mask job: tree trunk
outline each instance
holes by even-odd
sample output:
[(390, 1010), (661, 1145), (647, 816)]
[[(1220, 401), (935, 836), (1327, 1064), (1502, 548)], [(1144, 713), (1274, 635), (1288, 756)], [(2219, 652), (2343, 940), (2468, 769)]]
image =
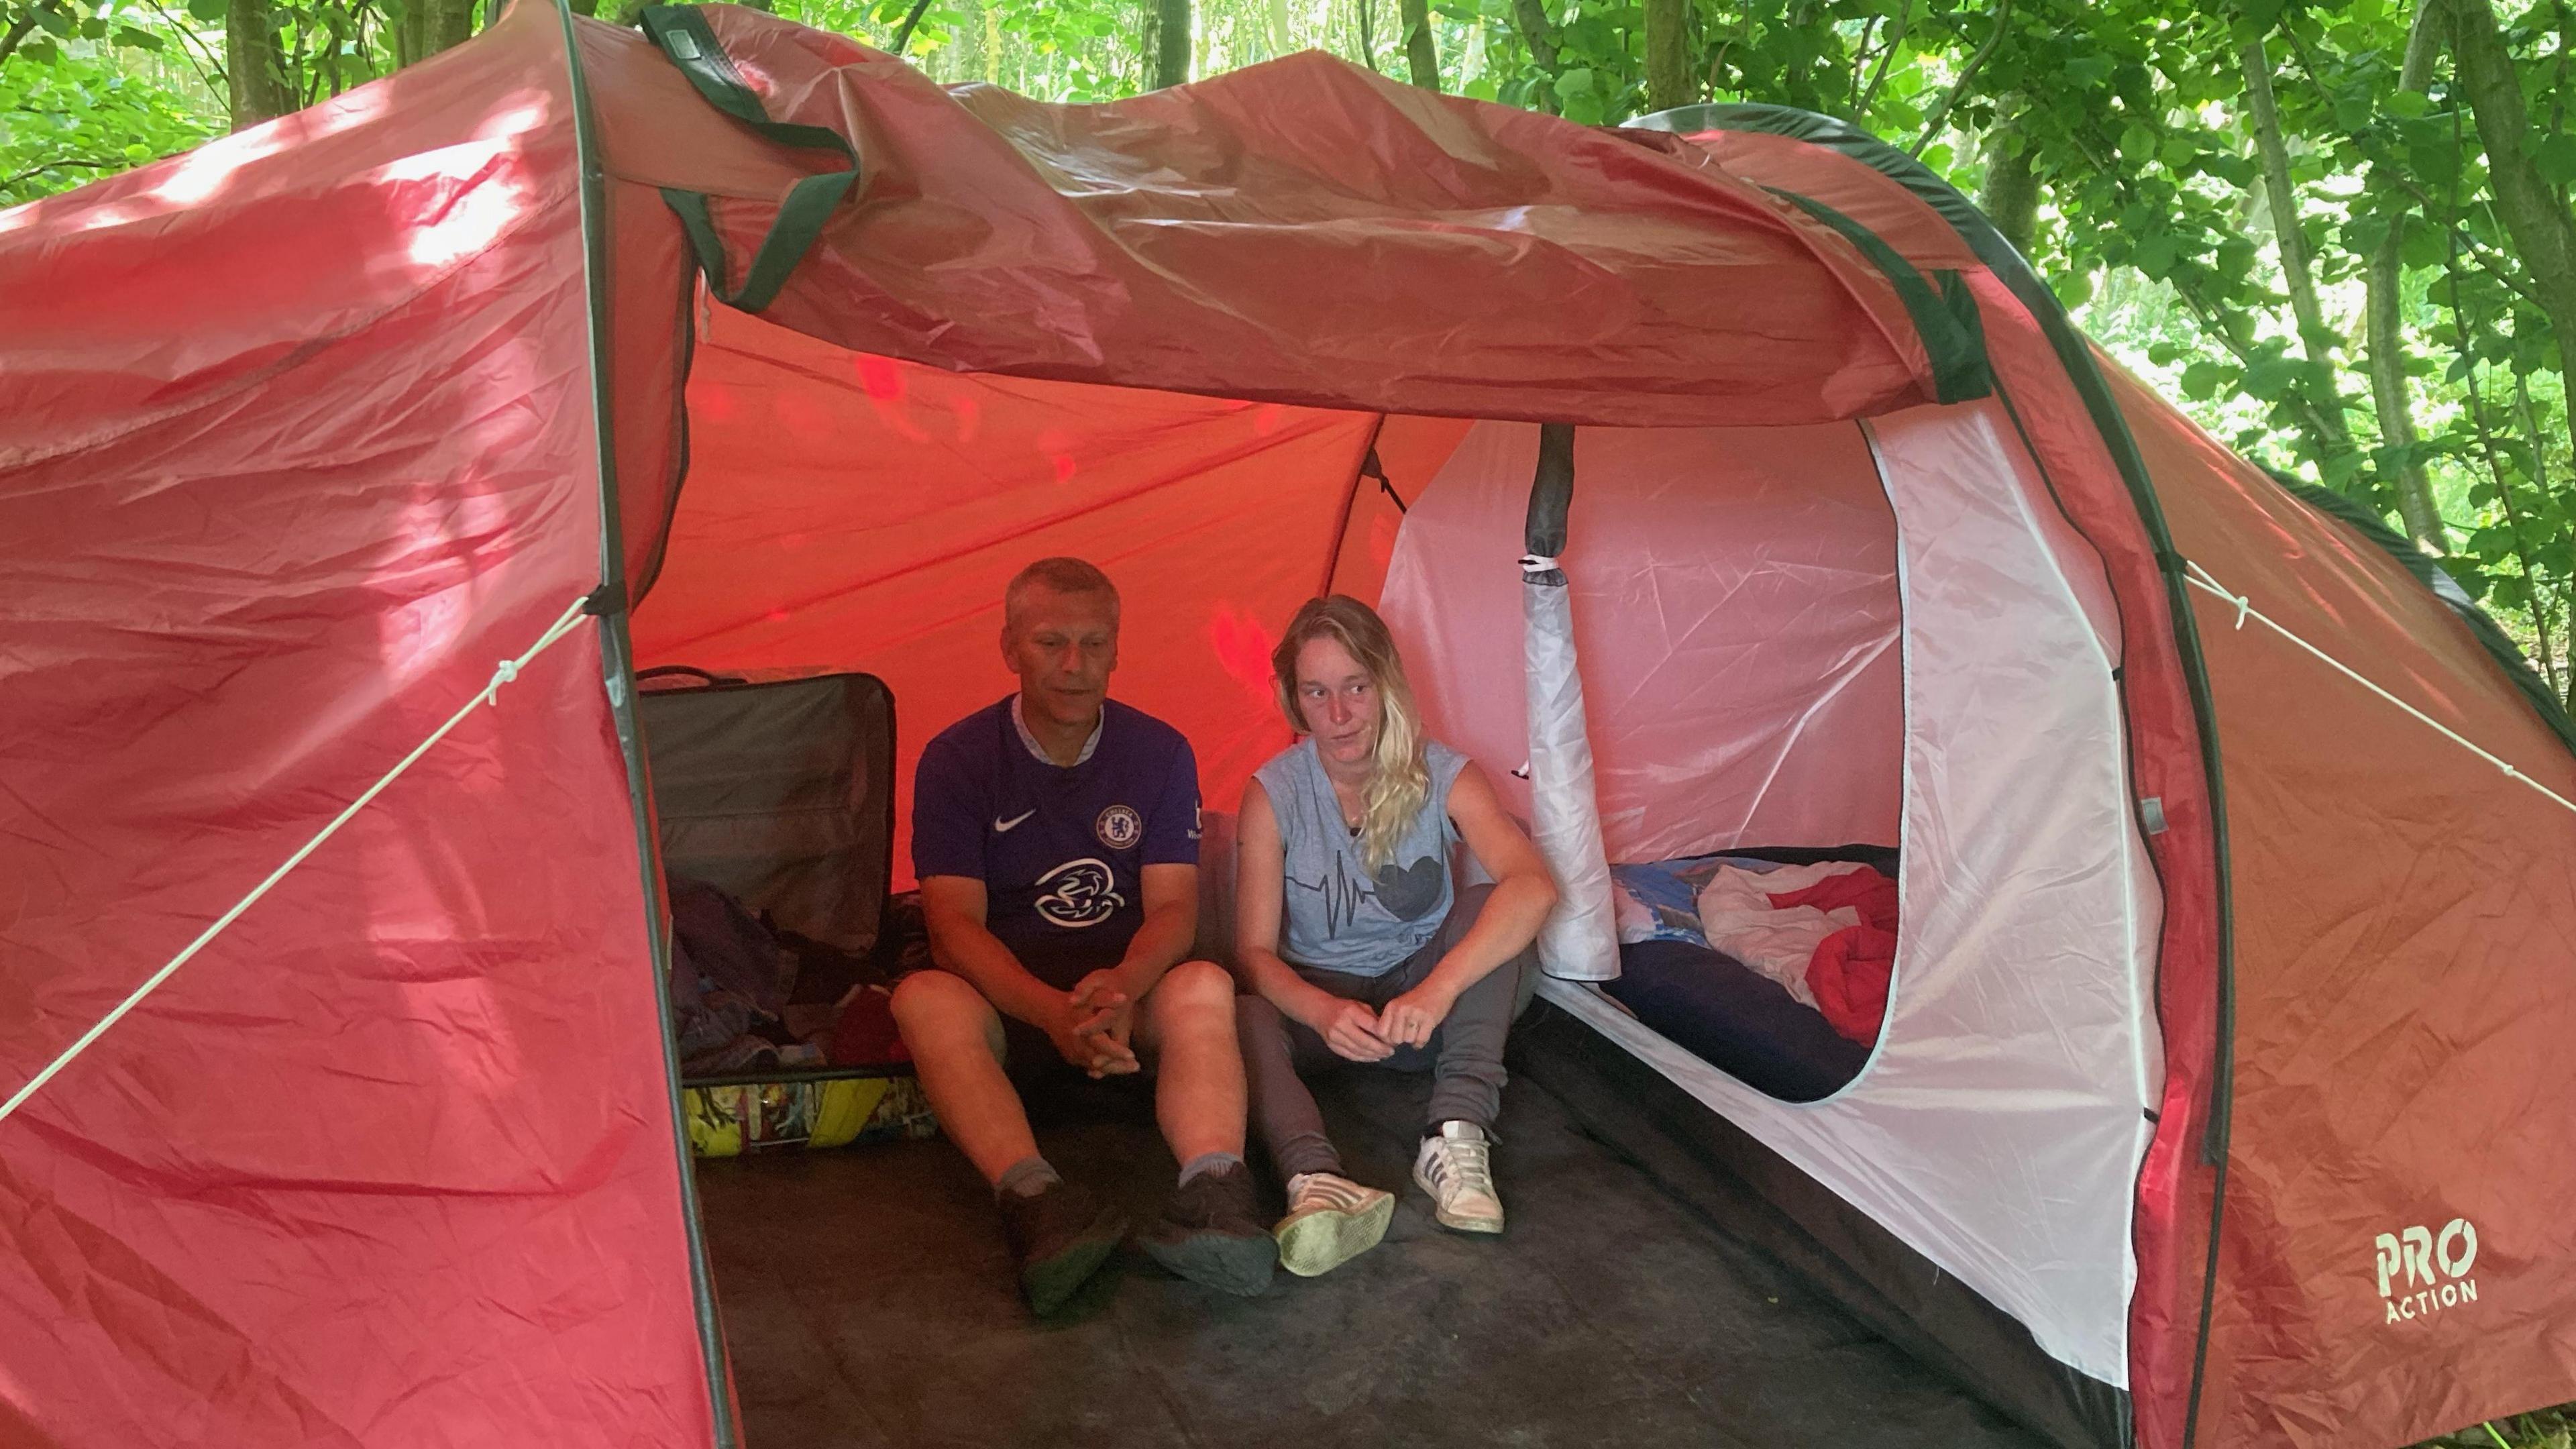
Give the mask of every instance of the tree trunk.
[[(2413, 452), (2420, 440), (2412, 418), (2401, 313), (2403, 219), (2392, 222), (2387, 235), (2371, 253), (2365, 274), (2366, 345), (2375, 409), (2384, 449), (2404, 450), (2398, 466), (2383, 471), (2396, 488), (2401, 516), (2418, 546), (2436, 555), (2447, 553), (2447, 541), (2425, 466)], [(2400, 90), (2425, 91), (2441, 38), (2441, 0), (2420, 0), (2398, 80)]]
[[(2562, 376), (2576, 376), (2576, 219), (2523, 147), (2528, 123), (2525, 100), (2512, 59), (2501, 37), (2490, 0), (2450, 0), (2449, 38), (2457, 61), (2457, 77), (2468, 98), (2488, 164), (2490, 186), (2500, 217), (2546, 314), (2560, 356)], [(2571, 445), (2576, 447), (2576, 406), (2566, 409)]]
[(2321, 435), (2317, 441), (2326, 458), (2348, 455), (2356, 448), (2344, 417), (2341, 390), (2335, 383), (2331, 350), (2337, 334), (2326, 326), (2318, 299), (2271, 80), (2271, 70), (2260, 36), (2244, 45), (2241, 56), (2264, 182), (2264, 191), (2276, 234), (2277, 251), (2302, 343), (2302, 351), (2317, 375), (2317, 387), (2309, 389)]
[(1293, 43), (1287, 0), (1266, 0), (1266, 16), (1273, 59), (1292, 53)]
[(1185, 83), (1189, 80), (1193, 45), (1191, 0), (1147, 0), (1149, 87), (1155, 90)]
[(287, 80), (283, 53), (276, 32), (269, 0), (232, 0), (226, 15), (226, 50), (231, 130), (238, 131), (297, 110), (294, 93)]
[(474, 0), (410, 0), (395, 30), (397, 65), (409, 66), (470, 39)]
[(1696, 98), (1686, 30), (1687, 0), (1645, 0), (1644, 15), (1648, 109), (1662, 111), (1689, 104)]
[(1979, 208), (2010, 244), (2027, 259), (2032, 249), (2040, 191), (2019, 116), (2018, 97), (2007, 98), (2008, 114), (1986, 133), (1982, 146), (1988, 168), (1978, 198)]
[(1399, 11), (1404, 30), (1403, 38), (1411, 82), (1418, 87), (1438, 92), (1441, 87), (1436, 45), (1427, 0), (1399, 0)]
[[(1512, 0), (1512, 21), (1520, 30), (1520, 40), (1530, 43), (1530, 58), (1538, 62), (1538, 69), (1556, 76), (1556, 37), (1548, 33), (1548, 7), (1545, 0)], [(1556, 111), (1556, 93), (1549, 89), (1540, 99), (1549, 111)]]

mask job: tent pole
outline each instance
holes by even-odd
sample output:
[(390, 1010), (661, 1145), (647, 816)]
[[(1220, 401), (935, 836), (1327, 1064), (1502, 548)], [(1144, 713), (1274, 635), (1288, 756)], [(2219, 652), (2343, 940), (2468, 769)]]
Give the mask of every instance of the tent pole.
[(669, 940), (664, 925), (668, 918), (650, 802), (649, 769), (633, 708), (634, 682), (614, 439), (605, 182), (594, 133), (595, 119), (579, 53), (575, 17), (566, 0), (554, 0), (564, 39), (580, 172), (579, 202), (586, 296), (586, 318), (600, 515), (601, 585), (598, 610), (604, 681), (626, 770), (644, 904), (650, 986), (657, 1008), (664, 1081), (683, 1218), (682, 1226), (715, 1449), (739, 1449), (741, 1441), (729, 1388), (728, 1359), (713, 1300), (682, 1103), (668, 994)]

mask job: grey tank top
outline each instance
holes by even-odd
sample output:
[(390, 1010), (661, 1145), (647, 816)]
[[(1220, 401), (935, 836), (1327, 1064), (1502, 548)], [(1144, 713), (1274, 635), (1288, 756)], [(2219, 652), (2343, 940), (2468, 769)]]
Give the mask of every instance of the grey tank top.
[(1395, 968), (1433, 939), (1455, 898), (1449, 862), (1456, 833), (1446, 808), (1451, 788), (1467, 757), (1436, 741), (1425, 742), (1429, 787), (1424, 804), (1399, 838), (1389, 860), (1372, 875), (1364, 870), (1360, 840), (1350, 831), (1309, 736), (1256, 771), (1277, 819), (1284, 853), (1282, 957), (1297, 966), (1375, 977)]

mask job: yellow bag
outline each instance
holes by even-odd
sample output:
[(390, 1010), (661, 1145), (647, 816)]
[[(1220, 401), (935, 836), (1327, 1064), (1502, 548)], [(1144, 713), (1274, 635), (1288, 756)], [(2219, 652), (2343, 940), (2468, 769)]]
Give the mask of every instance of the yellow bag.
[(690, 1087), (683, 1090), (682, 1103), (692, 1149), (697, 1156), (716, 1158), (790, 1148), (831, 1148), (862, 1140), (935, 1135), (937, 1125), (915, 1079), (906, 1077), (865, 1077)]

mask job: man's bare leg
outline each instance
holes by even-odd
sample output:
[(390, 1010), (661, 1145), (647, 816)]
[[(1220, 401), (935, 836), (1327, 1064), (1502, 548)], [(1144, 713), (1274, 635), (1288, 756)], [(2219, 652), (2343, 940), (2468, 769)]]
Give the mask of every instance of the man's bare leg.
[(1244, 1067), (1237, 1040), (1233, 980), (1224, 969), (1205, 961), (1190, 961), (1169, 970), (1140, 1003), (1139, 1039), (1156, 1057), (1156, 1112), (1158, 1124), (1177, 1161), (1185, 1166), (1210, 1153), (1243, 1158), (1245, 1146), (1246, 1094)]
[(998, 1185), (1006, 1170), (1039, 1154), (1022, 1104), (1002, 1063), (1003, 1029), (997, 1010), (967, 981), (942, 970), (925, 970), (904, 978), (893, 993), (892, 1013), (915, 1064), (917, 1078), (943, 1130), (991, 1185)]
[(1255, 1295), (1268, 1287), (1278, 1256), (1277, 1246), (1256, 1214), (1256, 1198), (1244, 1156), (1246, 1095), (1244, 1071), (1236, 1036), (1232, 978), (1221, 968), (1200, 960), (1174, 966), (1139, 1004), (1138, 1041), (1156, 1055), (1158, 1123), (1185, 1175), (1159, 1220), (1138, 1235), (1139, 1246), (1167, 1268), (1188, 1279), (1232, 1294)]
[(915, 972), (898, 984), (891, 1008), (915, 1062), (916, 1074), (945, 1132), (993, 1187), (1007, 1236), (1018, 1259), (1021, 1289), (1040, 1317), (1057, 1312), (1114, 1251), (1127, 1229), (1124, 1215), (1079, 1187), (1061, 1181), (1038, 1153), (1023, 1105), (1003, 1068), (1005, 1036), (998, 1012), (971, 984), (942, 970)]

